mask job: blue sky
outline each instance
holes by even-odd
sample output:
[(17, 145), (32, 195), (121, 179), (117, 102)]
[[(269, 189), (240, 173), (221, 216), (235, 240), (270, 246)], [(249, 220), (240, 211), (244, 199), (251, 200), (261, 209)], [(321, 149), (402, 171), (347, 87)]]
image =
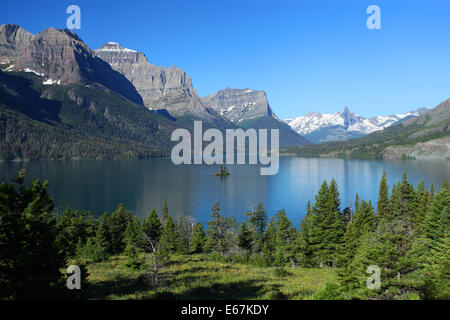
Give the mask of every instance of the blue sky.
[[(73, 3), (81, 7), (81, 30), (74, 30), (93, 50), (110, 41), (120, 42), (125, 47), (145, 52), (151, 63), (168, 67), (174, 65), (185, 70), (191, 78), (196, 89), (201, 97), (227, 87), (265, 90), (271, 105), (278, 116), (284, 118), (299, 116), (311, 110), (322, 112), (336, 112), (347, 106), (356, 113), (366, 116), (404, 112), (424, 106), (433, 107), (450, 96), (450, 0), (333, 0), (291, 0), (223, 0), (97, 1), (46, 1), (17, 1), (1, 0), (0, 5), (0, 24), (15, 23), (33, 33), (37, 33), (48, 27), (66, 28), (66, 7)], [(366, 8), (374, 3), (381, 8), (381, 30), (368, 30)]]

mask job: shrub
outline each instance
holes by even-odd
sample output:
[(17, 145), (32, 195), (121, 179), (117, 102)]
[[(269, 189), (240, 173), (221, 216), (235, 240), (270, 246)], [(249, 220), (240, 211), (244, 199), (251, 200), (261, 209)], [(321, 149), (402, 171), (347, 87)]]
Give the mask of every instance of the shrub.
[(79, 245), (77, 249), (77, 257), (80, 259), (90, 262), (94, 263), (104, 261), (108, 258), (108, 255), (103, 247), (96, 242), (95, 238), (89, 238), (86, 243), (87, 244), (81, 245)]
[(316, 293), (313, 297), (314, 300), (343, 300), (343, 295), (340, 288), (337, 284), (328, 282), (323, 289)]

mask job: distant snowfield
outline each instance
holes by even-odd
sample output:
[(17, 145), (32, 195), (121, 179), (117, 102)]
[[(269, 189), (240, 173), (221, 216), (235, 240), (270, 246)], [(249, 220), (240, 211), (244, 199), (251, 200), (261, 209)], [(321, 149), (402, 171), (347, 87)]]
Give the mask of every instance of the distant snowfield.
[(362, 134), (369, 134), (376, 131), (382, 130), (408, 117), (416, 117), (426, 112), (430, 108), (422, 108), (409, 112), (401, 114), (385, 115), (369, 118), (365, 118), (352, 112), (348, 108), (344, 108), (342, 111), (331, 114), (315, 112), (310, 112), (306, 115), (295, 118), (282, 120), (298, 133), (302, 135), (306, 135), (320, 129), (332, 127), (341, 127), (350, 132), (354, 132)]

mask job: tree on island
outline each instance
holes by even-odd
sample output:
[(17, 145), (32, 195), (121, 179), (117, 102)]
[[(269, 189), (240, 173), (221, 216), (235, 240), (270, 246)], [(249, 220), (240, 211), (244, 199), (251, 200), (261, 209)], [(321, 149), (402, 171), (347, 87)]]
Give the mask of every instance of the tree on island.
[(221, 164), (220, 167), (219, 171), (217, 172), (216, 172), (215, 176), (225, 177), (226, 176), (230, 175), (226, 167), (227, 166), (225, 166)]

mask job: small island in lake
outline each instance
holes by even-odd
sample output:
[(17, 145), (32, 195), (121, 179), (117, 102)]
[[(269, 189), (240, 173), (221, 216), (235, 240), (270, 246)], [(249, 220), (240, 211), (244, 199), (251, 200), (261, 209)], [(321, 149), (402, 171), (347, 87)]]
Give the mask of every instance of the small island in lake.
[(219, 171), (215, 173), (215, 177), (216, 176), (224, 177), (230, 175), (226, 167), (227, 166), (221, 165), (220, 164), (220, 169)]

